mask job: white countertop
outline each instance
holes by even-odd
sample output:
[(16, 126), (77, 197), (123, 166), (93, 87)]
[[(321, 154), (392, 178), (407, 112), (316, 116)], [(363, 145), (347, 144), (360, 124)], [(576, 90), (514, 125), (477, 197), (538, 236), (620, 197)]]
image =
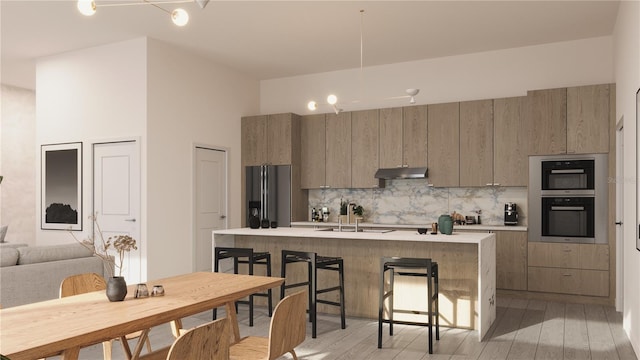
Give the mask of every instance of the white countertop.
[[(454, 230), (479, 231), (527, 231), (527, 226), (488, 225), (482, 224), (477, 225), (454, 225)], [(358, 225), (362, 228), (369, 228), (374, 229), (378, 228), (399, 229), (411, 229), (415, 230), (419, 228), (425, 228), (430, 229), (432, 224), (390, 224), (368, 223), (361, 223)], [(291, 222), (292, 227), (338, 227), (338, 222), (317, 222), (305, 221), (303, 222)], [(355, 224), (344, 225), (353, 227)]]
[(495, 235), (483, 232), (474, 233), (472, 232), (455, 232), (451, 235), (447, 235), (439, 234), (433, 235), (429, 233), (425, 234), (419, 234), (416, 230), (412, 231), (406, 230), (397, 230), (385, 233), (369, 232), (349, 232), (323, 231), (306, 228), (281, 227), (273, 229), (272, 228), (264, 229), (239, 228), (213, 231), (213, 235), (269, 236), (278, 237), (297, 237), (320, 238), (366, 240), (417, 241), (424, 242), (463, 243), (468, 243), (479, 244), (482, 240), (487, 239)]

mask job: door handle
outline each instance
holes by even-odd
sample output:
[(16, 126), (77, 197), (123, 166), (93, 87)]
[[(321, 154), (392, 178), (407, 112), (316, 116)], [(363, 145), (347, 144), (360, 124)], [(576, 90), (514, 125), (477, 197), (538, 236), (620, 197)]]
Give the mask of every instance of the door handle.
[(220, 215), (220, 219), (226, 219), (226, 215)]
[(624, 223), (621, 221), (617, 221), (619, 222), (615, 222), (615, 225), (621, 225)]
[(132, 219), (126, 219), (123, 221), (132, 222), (136, 222), (136, 219), (134, 218), (130, 218)]

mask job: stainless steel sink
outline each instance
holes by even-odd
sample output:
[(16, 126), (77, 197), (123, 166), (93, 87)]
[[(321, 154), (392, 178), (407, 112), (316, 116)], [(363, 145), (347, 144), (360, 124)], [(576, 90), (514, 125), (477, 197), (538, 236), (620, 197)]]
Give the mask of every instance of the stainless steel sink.
[(377, 233), (386, 233), (396, 231), (393, 229), (363, 229), (360, 231), (364, 232)]
[[(340, 231), (340, 229), (327, 227), (328, 228), (318, 228), (313, 230), (318, 231), (326, 231), (343, 232), (355, 232), (355, 227), (345, 227)], [(358, 229), (358, 232), (380, 233), (386, 233), (396, 231), (392, 229)]]

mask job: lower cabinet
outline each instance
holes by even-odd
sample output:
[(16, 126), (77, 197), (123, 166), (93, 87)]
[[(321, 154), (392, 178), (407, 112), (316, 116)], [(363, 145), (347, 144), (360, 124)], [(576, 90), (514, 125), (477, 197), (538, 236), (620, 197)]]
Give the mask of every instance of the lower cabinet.
[[(496, 234), (496, 288), (501, 289), (516, 290), (527, 291), (527, 243), (528, 239), (526, 231), (490, 231)], [(474, 230), (469, 230), (456, 228), (456, 232), (474, 232)]]
[(530, 242), (528, 246), (528, 258), (529, 262), (528, 271), (528, 290), (532, 291), (603, 297), (609, 296), (609, 245), (583, 244), (571, 244)]
[(527, 232), (513, 231), (495, 231), (496, 237), (496, 286), (498, 289), (521, 290), (527, 290)]

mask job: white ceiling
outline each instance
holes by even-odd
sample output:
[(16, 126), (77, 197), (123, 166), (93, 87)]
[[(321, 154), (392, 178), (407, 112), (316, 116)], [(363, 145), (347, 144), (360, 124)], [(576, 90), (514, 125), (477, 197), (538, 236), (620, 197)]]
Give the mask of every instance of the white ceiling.
[[(190, 13), (190, 23), (184, 28), (175, 27), (165, 13), (148, 5), (99, 8), (93, 17), (85, 17), (77, 12), (75, 1), (0, 0), (0, 11), (2, 83), (33, 89), (35, 85), (35, 58), (146, 36), (180, 46), (260, 79), (268, 79), (360, 67), (360, 10), (364, 8), (363, 25), (363, 66), (385, 64), (610, 35), (614, 28), (619, 2), (614, 0), (598, 1), (293, 1), (227, 1), (211, 0), (204, 10), (194, 3), (179, 4)], [(96, 0), (98, 5), (113, 0)], [(171, 9), (177, 6), (165, 4), (164, 8)], [(136, 3), (142, 0), (123, 0)]]

